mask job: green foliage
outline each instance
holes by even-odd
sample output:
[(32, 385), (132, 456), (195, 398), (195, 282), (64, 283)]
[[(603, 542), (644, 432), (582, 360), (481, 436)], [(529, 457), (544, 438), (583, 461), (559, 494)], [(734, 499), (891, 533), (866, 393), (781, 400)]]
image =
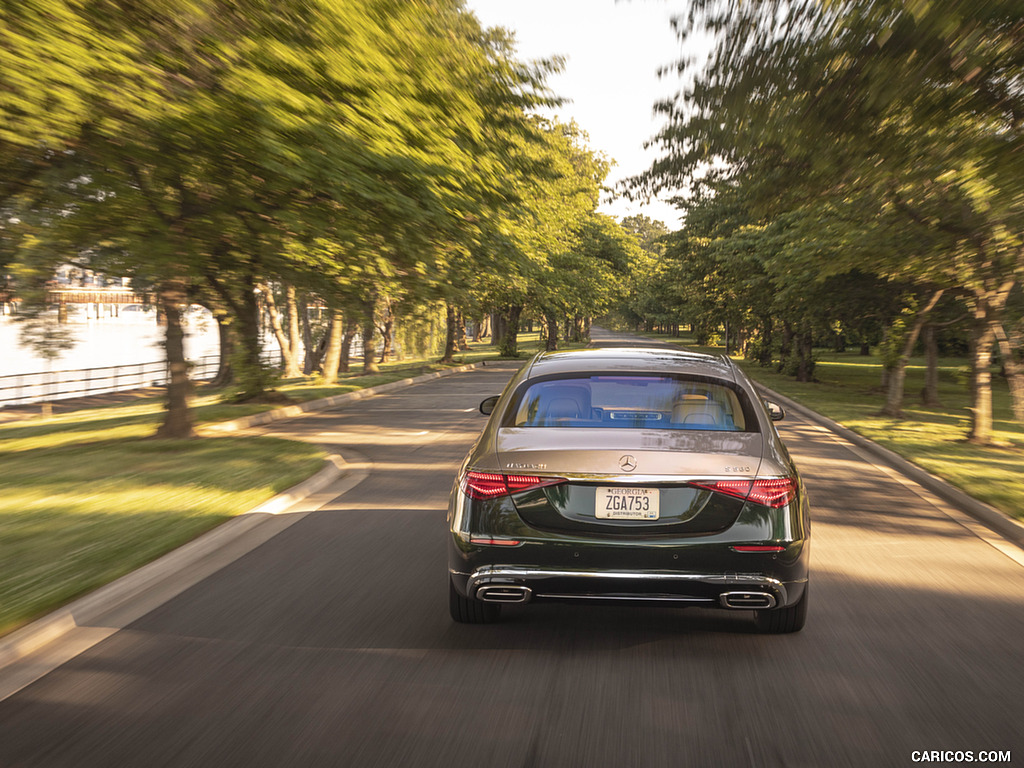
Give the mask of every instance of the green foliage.
[[(954, 288), (973, 316), (972, 335), (979, 375), (1001, 327), (1010, 289), (1024, 274), (1024, 179), (1020, 148), (1024, 95), (1019, 86), (1024, 70), (1018, 2), (1000, 0), (982, 4), (787, 0), (696, 0), (677, 22), (681, 37), (709, 33), (716, 42), (709, 62), (681, 61), (684, 87), (679, 99), (658, 105), (668, 122), (656, 139), (666, 152), (634, 185), (639, 192), (685, 191), (688, 229), (695, 227), (708, 242), (686, 235), (685, 252), (707, 261), (700, 284), (685, 303), (719, 322), (737, 322), (738, 285), (726, 276), (721, 250), (751, 254), (771, 283), (771, 317), (786, 323), (828, 328), (836, 296), (821, 293), (822, 281), (857, 271), (893, 285), (913, 284), (912, 293)], [(882, 323), (893, 314), (889, 289), (861, 302), (860, 313)], [(974, 382), (978, 413), (987, 414), (990, 391), (983, 377)], [(722, 197), (733, 199), (746, 221), (737, 225)], [(987, 440), (983, 416), (971, 439)], [(701, 222), (704, 215), (719, 218), (714, 228)]]
[[(530, 114), (534, 108), (558, 103), (543, 83), (558, 61), (521, 62), (504, 30), (484, 30), (459, 0), (402, 3), (391, 0), (286, 0), (279, 2), (210, 0), (76, 3), (66, 0), (38, 0), (3, 7), (0, 47), (0, 264), (22, 264), (19, 274), (46, 275), (61, 260), (72, 259), (106, 273), (132, 276), (138, 285), (184, 284), (192, 300), (229, 319), (236, 343), (235, 371), (243, 397), (257, 396), (273, 382), (259, 362), (257, 287), (286, 281), (355, 317), (376, 299), (410, 312), (446, 297), (477, 308), (537, 301), (539, 280), (552, 272), (551, 260), (573, 252), (586, 216), (594, 210), (608, 163), (585, 148), (578, 128), (549, 123)], [(28, 300), (29, 283), (22, 279), (16, 289)]]

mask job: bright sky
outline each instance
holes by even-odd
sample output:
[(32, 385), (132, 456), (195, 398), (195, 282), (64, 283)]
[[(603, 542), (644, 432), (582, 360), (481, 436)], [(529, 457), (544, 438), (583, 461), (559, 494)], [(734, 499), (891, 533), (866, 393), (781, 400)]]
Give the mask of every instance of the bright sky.
[[(534, 59), (560, 55), (566, 59), (564, 71), (548, 80), (551, 90), (570, 101), (556, 112), (563, 121), (573, 118), (589, 136), (592, 150), (602, 152), (616, 162), (609, 175), (608, 186), (649, 168), (658, 155), (655, 149), (644, 150), (643, 144), (655, 134), (660, 124), (653, 114), (653, 103), (676, 93), (681, 82), (675, 74), (658, 79), (658, 68), (676, 62), (682, 50), (670, 26), (670, 17), (685, 11), (685, 3), (666, 0), (466, 0), (466, 5), (487, 27), (500, 26), (515, 31), (520, 58)], [(620, 218), (640, 212), (676, 230), (679, 226), (678, 211), (667, 203), (656, 199), (646, 206), (621, 198), (600, 207), (601, 211)]]

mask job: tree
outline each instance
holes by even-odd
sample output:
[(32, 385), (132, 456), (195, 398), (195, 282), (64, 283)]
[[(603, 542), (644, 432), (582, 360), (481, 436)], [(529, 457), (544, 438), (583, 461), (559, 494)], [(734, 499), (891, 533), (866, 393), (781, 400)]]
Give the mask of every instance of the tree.
[[(48, 224), (46, 238), (53, 248), (90, 252), (98, 267), (136, 275), (154, 284), (167, 319), (167, 360), (172, 373), (162, 437), (190, 437), (187, 365), (183, 355), (180, 314), (190, 301), (203, 296), (231, 315), (238, 351), (233, 364), (243, 398), (259, 398), (272, 380), (260, 360), (258, 291), (280, 280), (322, 293), (329, 302), (355, 297), (357, 282), (375, 275), (404, 284), (426, 283), (449, 244), (474, 239), (484, 202), (503, 186), (503, 161), (482, 139), (492, 101), (504, 98), (505, 111), (530, 100), (542, 79), (540, 70), (492, 55), (493, 41), (456, 0), (405, 3), (392, 0), (290, 0), (269, 5), (260, 1), (194, 0), (171, 8), (160, 0), (72, 5), (40, 0), (66, 16), (71, 55), (96, 55), (88, 76), (117, 89), (70, 91), (84, 101), (52, 128), (73, 151), (68, 161), (29, 194), (18, 192), (17, 206)], [(27, 83), (47, 83), (24, 91), (36, 115), (45, 115), (52, 77), (45, 70), (53, 57), (13, 48), (11, 70)], [(382, 286), (361, 284), (365, 306)], [(363, 335), (370, 344), (373, 328), (369, 309)], [(27, 128), (19, 146), (35, 146)], [(95, 40), (110, 40), (115, 56)], [(46, 12), (29, 20), (43, 25)]]
[[(992, 434), (989, 360), (1008, 297), (1022, 270), (1022, 189), (1020, 133), (1024, 96), (1019, 86), (1024, 60), (1018, 4), (1005, 0), (979, 5), (964, 2), (903, 4), (890, 0), (872, 3), (769, 0), (754, 3), (697, 1), (679, 24), (683, 37), (706, 29), (717, 36), (717, 46), (705, 70), (697, 71), (682, 97), (687, 107), (669, 101), (659, 106), (670, 121), (656, 139), (666, 154), (635, 182), (638, 189), (692, 189), (724, 179), (741, 179), (754, 220), (773, 221), (788, 214), (801, 223), (785, 253), (810, 269), (837, 274), (855, 267), (890, 278), (961, 291), (971, 309), (974, 406), (970, 440), (985, 444)], [(858, 233), (871, 242), (890, 240), (873, 252), (859, 246)], [(820, 238), (849, 248), (816, 247)], [(681, 62), (680, 69), (688, 74), (697, 69), (694, 62)]]

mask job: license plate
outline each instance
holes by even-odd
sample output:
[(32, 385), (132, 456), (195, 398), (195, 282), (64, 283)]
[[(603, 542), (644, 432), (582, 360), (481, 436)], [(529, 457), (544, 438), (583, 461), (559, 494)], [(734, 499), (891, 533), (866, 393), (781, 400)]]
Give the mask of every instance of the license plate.
[(598, 519), (625, 520), (657, 520), (660, 514), (660, 494), (659, 489), (631, 487), (598, 487), (596, 491), (595, 506), (595, 514)]

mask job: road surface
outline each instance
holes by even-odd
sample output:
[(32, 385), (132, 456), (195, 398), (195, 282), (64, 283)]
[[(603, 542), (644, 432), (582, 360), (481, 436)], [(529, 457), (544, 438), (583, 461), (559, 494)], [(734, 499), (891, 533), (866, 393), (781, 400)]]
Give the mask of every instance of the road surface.
[(323, 442), (364, 467), (366, 478), (342, 496), (323, 495), (324, 504), (249, 553), (0, 703), (0, 767), (227, 766), (471, 766), (478, 768), (708, 766), (913, 766), (920, 750), (1010, 753), (1014, 764), (1024, 763), (1024, 558), (992, 546), (926, 491), (864, 458), (846, 442), (793, 415), (780, 428), (804, 477), (813, 504), (812, 599), (807, 628), (794, 636), (753, 635), (745, 614), (699, 610), (542, 605), (507, 608), (500, 624), (459, 626), (447, 617), (445, 504), (457, 466), (484, 421), (475, 408), (483, 397), (501, 391), (513, 368), (489, 366), (279, 425), (267, 431)]

